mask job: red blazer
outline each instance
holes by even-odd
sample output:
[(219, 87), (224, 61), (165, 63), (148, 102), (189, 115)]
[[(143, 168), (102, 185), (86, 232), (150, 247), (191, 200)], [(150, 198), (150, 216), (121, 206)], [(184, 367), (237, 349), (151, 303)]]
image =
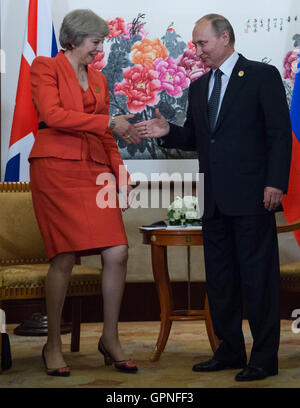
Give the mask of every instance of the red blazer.
[(89, 114), (84, 112), (81, 90), (78, 80), (70, 63), (61, 50), (55, 58), (38, 57), (33, 61), (30, 72), (31, 78), (31, 88), (33, 103), (38, 115), (39, 122), (45, 122), (50, 128), (38, 130), (33, 147), (29, 156), (29, 160), (33, 158), (52, 157), (75, 160), (81, 160), (82, 148), (82, 139), (85, 134), (92, 133), (95, 137), (89, 137), (91, 159), (95, 161), (110, 166), (119, 183), (119, 165), (124, 166), (115, 140), (111, 131), (107, 129), (109, 118), (109, 92), (107, 83), (104, 75), (88, 66), (88, 82), (96, 100), (95, 113)]

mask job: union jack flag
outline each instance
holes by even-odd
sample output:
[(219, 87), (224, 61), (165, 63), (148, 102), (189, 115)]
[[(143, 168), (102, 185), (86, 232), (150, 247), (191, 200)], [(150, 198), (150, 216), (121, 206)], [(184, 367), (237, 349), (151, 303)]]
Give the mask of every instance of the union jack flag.
[(30, 87), (30, 68), (33, 61), (36, 56), (40, 56), (54, 57), (57, 53), (57, 45), (51, 15), (51, 9), (48, 0), (30, 0), (29, 3), (27, 24), (23, 51), (21, 59), (15, 106), (11, 131), (9, 149), (5, 175), (5, 181), (29, 181), (29, 168), (28, 157), (32, 147), (37, 130), (38, 124), (37, 116), (32, 103), (32, 99)]

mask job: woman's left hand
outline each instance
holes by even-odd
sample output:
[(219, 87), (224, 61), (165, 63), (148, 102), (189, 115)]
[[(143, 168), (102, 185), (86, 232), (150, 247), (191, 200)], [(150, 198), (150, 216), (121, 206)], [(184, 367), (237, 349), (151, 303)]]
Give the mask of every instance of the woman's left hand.
[(124, 185), (119, 188), (119, 192), (122, 194), (125, 204), (121, 206), (123, 212), (127, 210), (131, 205), (135, 194), (131, 185)]
[(141, 143), (141, 140), (137, 130), (136, 130), (134, 126), (129, 123), (128, 120), (134, 116), (133, 114), (127, 114), (129, 115), (124, 115), (114, 116), (115, 125), (113, 128), (113, 133), (115, 134), (124, 140), (127, 144), (140, 143)]

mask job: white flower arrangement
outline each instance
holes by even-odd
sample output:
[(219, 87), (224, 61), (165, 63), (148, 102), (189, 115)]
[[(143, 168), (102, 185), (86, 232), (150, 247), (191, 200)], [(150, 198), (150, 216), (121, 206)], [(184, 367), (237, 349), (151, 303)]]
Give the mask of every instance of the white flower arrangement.
[(169, 205), (167, 214), (169, 221), (170, 225), (202, 225), (197, 197), (193, 196), (185, 196), (182, 198), (177, 196), (174, 201), (174, 202)]

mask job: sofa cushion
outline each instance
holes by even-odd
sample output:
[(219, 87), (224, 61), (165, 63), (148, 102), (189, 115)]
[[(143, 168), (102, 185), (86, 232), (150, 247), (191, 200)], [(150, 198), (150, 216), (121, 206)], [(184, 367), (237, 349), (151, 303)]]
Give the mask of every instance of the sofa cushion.
[(280, 272), (281, 278), (293, 277), (296, 278), (300, 279), (300, 261), (295, 261), (297, 262), (293, 262), (281, 265), (280, 268)]
[[(49, 264), (37, 264), (27, 265), (17, 265), (2, 267), (0, 267), (0, 288), (30, 288), (45, 287), (45, 278), (49, 268)], [(74, 265), (70, 282), (70, 286), (75, 285), (77, 286), (90, 284), (101, 283), (101, 269), (96, 268), (83, 265)]]
[(291, 292), (299, 292), (300, 290), (300, 261), (295, 261), (297, 262), (293, 262), (281, 265), (280, 267), (281, 289)]

